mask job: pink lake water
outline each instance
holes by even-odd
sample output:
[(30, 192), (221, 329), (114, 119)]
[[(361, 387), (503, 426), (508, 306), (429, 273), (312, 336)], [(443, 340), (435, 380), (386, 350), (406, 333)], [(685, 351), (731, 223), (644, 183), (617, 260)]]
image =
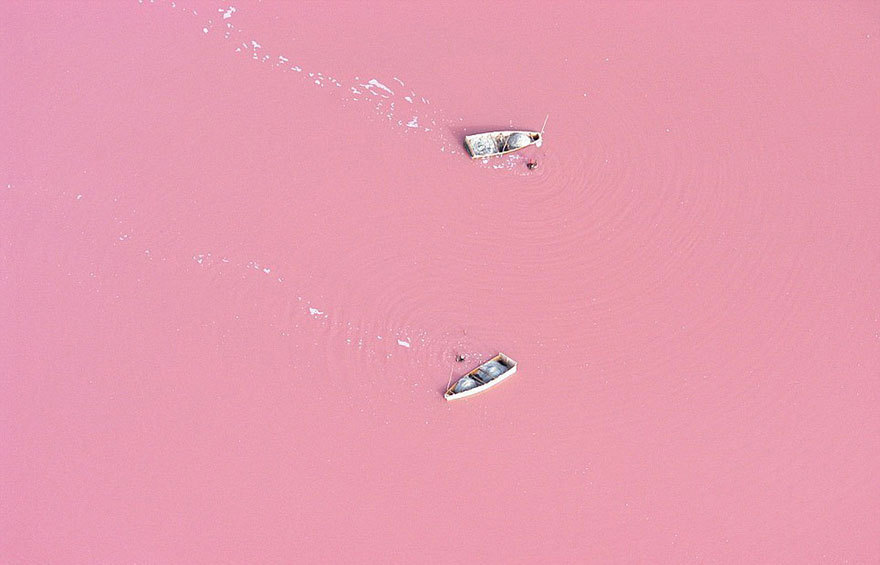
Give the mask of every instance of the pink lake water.
[[(0, 24), (0, 560), (6, 563), (255, 562), (547, 563), (620, 562), (878, 563), (880, 550), (880, 9), (876, 3), (454, 4), (146, 1), (140, 2), (6, 2)], [(544, 146), (483, 163), (463, 154), (462, 136), (485, 129), (539, 129), (548, 114)], [(448, 382), (500, 350), (520, 362), (518, 373), (488, 394), (449, 404), (441, 396)]]

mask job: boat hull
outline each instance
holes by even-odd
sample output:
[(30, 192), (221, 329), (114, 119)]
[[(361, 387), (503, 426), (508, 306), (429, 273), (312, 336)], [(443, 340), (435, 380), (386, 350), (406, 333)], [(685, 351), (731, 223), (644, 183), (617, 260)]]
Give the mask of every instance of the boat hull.
[(472, 388), (459, 392), (453, 392), (461, 378), (444, 393), (444, 398), (448, 401), (466, 398), (479, 394), (494, 387), (516, 373), (517, 369), (517, 362), (502, 353), (500, 353), (467, 374), (462, 379), (469, 376), (479, 376), (480, 370), (494, 362), (500, 362), (508, 368), (505, 371), (493, 379)]

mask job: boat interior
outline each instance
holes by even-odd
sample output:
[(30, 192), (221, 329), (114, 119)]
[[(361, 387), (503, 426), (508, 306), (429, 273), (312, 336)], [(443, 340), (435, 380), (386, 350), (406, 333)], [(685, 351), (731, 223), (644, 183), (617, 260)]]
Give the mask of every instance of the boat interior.
[[(541, 132), (529, 132), (509, 131), (507, 132), (494, 132), (467, 136), (470, 138), (465, 144), (472, 156), (488, 156), (501, 153), (505, 153), (525, 146), (528, 144), (539, 142), (541, 138)], [(524, 134), (528, 136), (528, 142), (524, 143), (521, 141), (510, 143), (512, 137), (518, 135), (522, 136)]]
[(521, 137), (515, 134), (521, 134), (521, 132), (512, 132), (507, 135), (500, 135), (496, 143), (499, 145), (499, 151), (504, 152), (524, 147), (528, 144), (535, 143), (540, 139), (541, 134), (537, 132), (530, 132), (526, 134), (528, 137), (528, 143), (523, 142), (519, 144), (516, 143), (510, 144), (511, 138)]

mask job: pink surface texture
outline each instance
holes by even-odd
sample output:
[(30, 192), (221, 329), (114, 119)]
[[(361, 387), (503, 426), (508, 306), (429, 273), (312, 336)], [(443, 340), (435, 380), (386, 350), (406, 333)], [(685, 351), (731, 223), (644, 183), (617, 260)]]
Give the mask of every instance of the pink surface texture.
[[(880, 8), (877, 3), (313, 3), (135, 0), (123, 2), (3, 2), (0, 29), (0, 563), (282, 563), (305, 562), (484, 563), (879, 563), (880, 547)], [(519, 362), (518, 373), (487, 394), (448, 404), (441, 395), (449, 382), (501, 350)], [(544, 145), (483, 162), (464, 154), (463, 135), (493, 129), (539, 129), (548, 114)]]

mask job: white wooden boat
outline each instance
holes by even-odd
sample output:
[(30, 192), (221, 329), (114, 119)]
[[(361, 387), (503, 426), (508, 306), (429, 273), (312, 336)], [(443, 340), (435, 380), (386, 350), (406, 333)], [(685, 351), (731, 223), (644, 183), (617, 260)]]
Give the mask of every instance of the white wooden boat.
[(517, 369), (517, 362), (502, 353), (495, 356), (456, 381), (446, 392), (444, 396), (448, 401), (472, 396), (495, 386), (515, 373)]
[(503, 155), (533, 145), (540, 147), (543, 140), (543, 133), (547, 120), (543, 124), (541, 132), (529, 131), (518, 131), (512, 130), (498, 131), (469, 135), (465, 137), (465, 145), (473, 159)]
[(499, 131), (470, 135), (465, 137), (465, 144), (472, 158), (483, 158), (502, 155), (533, 145), (540, 147), (542, 142), (542, 134), (538, 132), (518, 131)]

